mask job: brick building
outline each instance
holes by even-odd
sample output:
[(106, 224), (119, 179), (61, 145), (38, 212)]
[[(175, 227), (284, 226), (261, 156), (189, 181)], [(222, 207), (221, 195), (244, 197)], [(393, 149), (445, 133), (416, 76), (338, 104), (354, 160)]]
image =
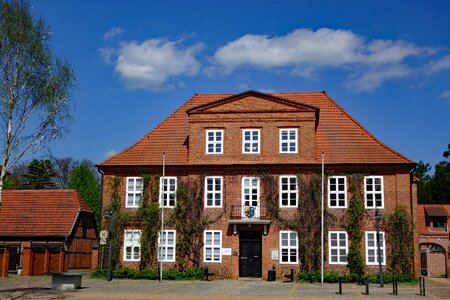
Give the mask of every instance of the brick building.
[[(133, 212), (139, 207), (142, 194), (142, 174), (162, 174), (163, 152), (166, 158), (164, 183), (160, 185), (160, 202), (164, 202), (166, 213), (171, 213), (177, 202), (176, 188), (190, 180), (196, 182), (201, 189), (201, 208), (206, 216), (217, 216), (217, 220), (206, 227), (202, 234), (201, 263), (223, 278), (253, 277), (265, 278), (274, 265), (278, 277), (292, 268), (299, 270), (302, 236), (282, 222), (279, 216), (286, 218), (298, 214), (304, 191), (305, 181), (311, 180), (312, 173), (321, 175), (322, 151), (325, 156), (326, 183), (325, 202), (328, 213), (338, 219), (345, 214), (352, 193), (349, 186), (351, 174), (361, 174), (357, 185), (364, 197), (365, 209), (362, 248), (368, 272), (376, 271), (378, 260), (374, 217), (375, 209), (390, 211), (398, 205), (404, 205), (415, 219), (417, 211), (416, 187), (410, 175), (414, 162), (380, 142), (324, 92), (266, 93), (248, 91), (240, 94), (196, 94), (160, 124), (132, 146), (105, 161), (98, 166), (103, 173), (103, 208), (109, 207), (112, 196), (111, 178), (120, 178), (121, 210)], [(348, 234), (339, 222), (330, 222), (325, 237), (325, 269), (346, 272), (346, 256), (350, 242)], [(141, 230), (129, 224), (124, 231), (124, 242), (121, 250), (122, 266), (137, 267), (140, 257), (140, 244)], [(165, 267), (170, 267), (176, 259), (177, 235), (175, 228), (165, 227), (161, 246)], [(389, 237), (381, 232), (381, 259), (385, 266)], [(418, 272), (418, 236), (415, 232), (414, 271)], [(320, 217), (313, 222), (320, 224)], [(270, 205), (274, 201), (276, 208)]]
[(449, 227), (450, 223), (449, 219), (450, 213), (450, 205), (446, 204), (418, 204), (418, 220), (419, 236), (421, 263), (421, 274), (425, 276), (444, 277), (448, 277), (450, 270), (450, 238)]
[(3, 190), (2, 195), (2, 205), (0, 209), (0, 276), (6, 276), (10, 273), (20, 273), (24, 275), (41, 275), (48, 272), (59, 272), (71, 269), (90, 269), (92, 260), (96, 265), (97, 257), (97, 231), (93, 212), (86, 202), (79, 195), (75, 190)]

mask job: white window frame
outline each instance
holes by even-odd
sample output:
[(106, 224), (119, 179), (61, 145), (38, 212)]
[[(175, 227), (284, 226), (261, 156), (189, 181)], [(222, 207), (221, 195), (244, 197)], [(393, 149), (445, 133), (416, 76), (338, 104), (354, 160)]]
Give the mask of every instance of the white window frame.
[[(126, 196), (125, 207), (128, 208), (138, 208), (142, 197), (142, 192), (143, 184), (142, 177), (126, 177)], [(141, 189), (139, 191), (137, 188), (137, 181), (139, 181), (140, 179), (140, 185)], [(129, 183), (130, 180), (134, 181), (133, 182), (133, 188), (134, 189), (130, 190), (131, 187)], [(131, 206), (130, 204), (129, 206), (129, 202), (132, 202)], [(137, 196), (139, 196), (139, 199), (137, 199)], [(130, 197), (132, 197), (131, 201), (130, 201)]]
[[(328, 207), (331, 208), (347, 208), (347, 180), (346, 176), (329, 176), (328, 179)], [(344, 178), (344, 189), (342, 190), (338, 189), (340, 188), (339, 180)], [(336, 205), (334, 206), (331, 205), (331, 197), (334, 193), (336, 201)], [(336, 188), (333, 192), (331, 186), (332, 186), (331, 182), (332, 178), (336, 180), (335, 186), (336, 184)], [(340, 199), (339, 200), (339, 195), (344, 195), (344, 205), (339, 205)]]
[[(282, 153), (298, 153), (298, 128), (281, 128), (279, 131), (279, 152)], [(287, 133), (288, 140), (282, 140), (283, 131)], [(290, 136), (291, 131), (295, 131), (295, 139), (291, 139)], [(287, 150), (283, 152), (283, 144), (287, 144)], [(290, 149), (292, 145), (296, 146), (294, 151), (290, 150)]]
[[(242, 177), (242, 210), (241, 214), (243, 218), (259, 218), (260, 214), (260, 178), (258, 177)], [(247, 206), (250, 210), (252, 206), (255, 211), (252, 217), (248, 217), (245, 215), (249, 212), (245, 211)], [(245, 204), (246, 200), (246, 198), (245, 200), (247, 194), (245, 191), (247, 188), (249, 191), (248, 195), (249, 201), (249, 205)], [(255, 194), (251, 191), (256, 188), (256, 199), (257, 200), (252, 200), (252, 199)], [(245, 184), (246, 180), (248, 180), (250, 184), (250, 185), (246, 186)], [(255, 180), (256, 178), (256, 186), (252, 185), (253, 180)], [(251, 204), (253, 201), (257, 202), (256, 206)]]
[[(365, 207), (367, 209), (373, 209), (377, 208), (380, 209), (384, 209), (384, 181), (383, 176), (367, 176), (365, 177), (364, 178), (364, 187)], [(381, 181), (381, 190), (377, 191), (375, 190), (376, 188), (375, 183), (376, 179), (380, 179)], [(376, 200), (375, 198), (377, 194), (381, 194), (381, 206), (377, 206), (376, 204)], [(369, 206), (368, 203), (368, 196), (371, 195), (373, 200), (373, 206)], [(368, 179), (372, 179), (372, 184), (370, 185), (367, 183)], [(368, 191), (368, 186), (371, 186), (372, 191)]]
[[(279, 179), (279, 203), (280, 207), (297, 207), (298, 205), (298, 180), (297, 176), (291, 176), (285, 175), (287, 176), (280, 176)], [(282, 182), (284, 178), (288, 180), (288, 188), (287, 190), (283, 190), (283, 186)], [(288, 203), (287, 205), (283, 205), (283, 194), (287, 194), (288, 198)], [(290, 184), (291, 179), (295, 179), (295, 190), (291, 190), (291, 182)], [(295, 205), (291, 205), (291, 197), (294, 192), (295, 194)]]
[[(160, 177), (160, 182), (159, 201), (160, 207), (163, 207), (164, 196), (168, 196), (165, 198), (169, 200), (168, 201), (164, 207), (169, 208), (174, 208), (176, 205), (176, 201), (177, 181), (177, 177), (167, 176), (163, 177)], [(164, 190), (165, 185), (163, 185), (163, 179), (169, 183), (169, 190), (165, 191)], [(173, 205), (169, 205), (170, 201), (170, 196), (173, 196)], [(170, 181), (172, 180), (176, 181), (175, 182), (173, 186), (170, 186)]]
[[(221, 263), (222, 261), (222, 231), (220, 230), (204, 230), (204, 234), (203, 239), (204, 243), (203, 252), (204, 262), (207, 263)], [(209, 232), (212, 235), (211, 244), (209, 245), (208, 246), (206, 236)], [(207, 249), (211, 250), (212, 259), (211, 260), (207, 260), (206, 253)], [(214, 236), (219, 233), (219, 244), (215, 244), (215, 241)], [(219, 251), (219, 258), (215, 259), (214, 253), (214, 249)]]
[[(204, 199), (204, 203), (205, 207), (215, 207), (219, 208), (222, 207), (223, 199), (223, 177), (221, 176), (206, 176), (205, 179), (205, 186), (204, 188), (205, 192)], [(208, 180), (212, 180), (213, 182), (212, 186), (212, 190), (208, 190)], [(216, 180), (220, 180), (220, 190), (216, 190)], [(211, 195), (212, 203), (211, 205), (208, 205), (208, 195)], [(219, 196), (220, 198), (220, 205), (216, 205), (216, 197)]]
[[(206, 150), (206, 154), (223, 154), (224, 148), (224, 130), (222, 129), (216, 129), (212, 130), (206, 130), (206, 141), (205, 143), (206, 147), (205, 152)], [(209, 133), (213, 133), (213, 141), (209, 141)], [(219, 141), (217, 138), (217, 133), (221, 132), (221, 137)], [(220, 144), (220, 151), (216, 151), (216, 146)], [(213, 151), (209, 152), (209, 146), (212, 145), (213, 147)]]
[[(243, 129), (242, 132), (242, 153), (245, 154), (260, 154), (261, 148), (261, 130), (259, 129)], [(245, 141), (245, 136), (247, 132), (250, 134), (250, 141)], [(252, 138), (256, 132), (258, 138), (255, 142)], [(251, 144), (248, 150), (246, 150), (246, 143), (247, 143)], [(257, 144), (257, 150), (253, 149), (253, 144)]]
[[(329, 231), (328, 245), (329, 251), (329, 264), (336, 264), (345, 265), (347, 264), (348, 244), (348, 235), (346, 231)], [(332, 250), (337, 250), (337, 261), (333, 262), (332, 259)], [(337, 242), (335, 246), (332, 245), (332, 235), (334, 234), (338, 235), (336, 240)], [(341, 250), (345, 250), (345, 261), (341, 261)], [(343, 247), (341, 244), (341, 235), (344, 234), (345, 236), (345, 244)]]
[[(280, 231), (279, 239), (280, 251), (279, 256), (279, 260), (280, 264), (298, 264), (298, 236), (298, 232), (294, 231)], [(288, 254), (288, 260), (287, 262), (283, 262), (283, 250), (287, 248)], [(287, 234), (288, 238), (288, 244), (287, 246), (283, 246), (283, 234)], [(295, 245), (291, 245), (291, 234), (295, 232)], [(291, 251), (295, 249), (295, 261), (291, 261)]]
[[(140, 241), (142, 233), (141, 230), (131, 229), (126, 229), (128, 230), (124, 230), (123, 249), (123, 261), (140, 261), (141, 255), (141, 246)], [(127, 247), (131, 247), (131, 258), (127, 258)], [(137, 246), (138, 250), (138, 254), (139, 258), (134, 258), (135, 256), (135, 252)], [(127, 236), (132, 234), (131, 241), (127, 240)], [(139, 237), (135, 240), (134, 235), (138, 235)]]
[[(161, 243), (161, 231), (158, 232), (158, 261), (161, 261), (161, 249), (162, 251), (162, 261), (165, 262), (175, 262), (176, 254), (176, 230), (163, 230), (163, 236), (167, 237), (162, 241), (162, 246)], [(173, 248), (173, 259), (169, 260), (167, 257), (168, 252), (168, 248)], [(167, 238), (169, 233), (173, 233), (173, 244), (169, 244), (168, 242), (168, 238)]]
[[(366, 265), (378, 265), (378, 251), (376, 237), (376, 231), (366, 231), (365, 234), (365, 239)], [(385, 233), (381, 231), (380, 230), (380, 235), (382, 239), (380, 247), (382, 252), (382, 265), (386, 265), (386, 252)], [(369, 250), (373, 250), (375, 254), (374, 255), (375, 257), (374, 262), (369, 262)], [(373, 246), (369, 246), (369, 235), (373, 235), (374, 239)]]

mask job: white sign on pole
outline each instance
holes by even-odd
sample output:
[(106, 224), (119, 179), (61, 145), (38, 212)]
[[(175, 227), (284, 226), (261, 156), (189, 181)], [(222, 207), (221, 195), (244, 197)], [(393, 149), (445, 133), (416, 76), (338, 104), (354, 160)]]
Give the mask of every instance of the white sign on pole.
[(106, 239), (101, 238), (100, 241), (100, 245), (106, 245)]
[(102, 230), (99, 234), (100, 238), (102, 239), (106, 239), (108, 238), (108, 234), (107, 230)]

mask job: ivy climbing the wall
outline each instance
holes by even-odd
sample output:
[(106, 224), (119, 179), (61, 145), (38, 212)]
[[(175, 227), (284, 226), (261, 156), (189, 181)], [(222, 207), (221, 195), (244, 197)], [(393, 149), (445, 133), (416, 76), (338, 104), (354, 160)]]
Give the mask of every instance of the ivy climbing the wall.
[(383, 225), (386, 231), (386, 239), (390, 246), (388, 249), (390, 253), (388, 256), (388, 268), (392, 274), (413, 274), (413, 256), (414, 252), (413, 225), (411, 215), (409, 214), (404, 206), (397, 206), (394, 211), (385, 215), (383, 219)]

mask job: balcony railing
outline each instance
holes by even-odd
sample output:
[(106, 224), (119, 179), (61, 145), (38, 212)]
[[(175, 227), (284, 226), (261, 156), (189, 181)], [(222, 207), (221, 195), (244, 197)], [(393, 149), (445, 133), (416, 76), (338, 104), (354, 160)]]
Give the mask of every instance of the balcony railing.
[(255, 206), (254, 206), (233, 205), (232, 207), (231, 205), (230, 219), (233, 220), (269, 220), (269, 216), (268, 216), (266, 207), (256, 206)]

